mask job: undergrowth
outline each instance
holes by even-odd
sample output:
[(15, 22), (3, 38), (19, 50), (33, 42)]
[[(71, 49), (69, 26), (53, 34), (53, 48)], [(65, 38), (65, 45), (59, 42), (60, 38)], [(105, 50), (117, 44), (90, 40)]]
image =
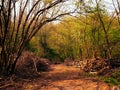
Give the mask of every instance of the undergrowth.
[(101, 80), (107, 83), (111, 86), (112, 86), (116, 85), (120, 87), (120, 82), (115, 78), (110, 77), (108, 78), (105, 77), (101, 78)]
[(106, 84), (107, 82), (110, 86), (114, 86), (115, 85), (120, 87), (120, 81), (117, 76), (119, 76), (120, 74), (120, 72), (114, 72), (110, 77), (100, 76), (96, 74), (92, 73), (93, 74), (89, 73), (82, 73), (82, 77), (86, 78), (89, 77), (93, 77), (105, 82)]

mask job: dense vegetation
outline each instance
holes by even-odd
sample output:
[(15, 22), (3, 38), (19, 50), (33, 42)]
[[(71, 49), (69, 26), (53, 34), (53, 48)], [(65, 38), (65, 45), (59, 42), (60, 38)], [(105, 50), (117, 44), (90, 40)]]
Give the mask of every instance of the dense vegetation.
[[(62, 82), (63, 86), (56, 87), (63, 89), (69, 84), (71, 90), (71, 83), (73, 82), (79, 81), (75, 84), (81, 88), (83, 85), (86, 89), (86, 83), (89, 83), (90, 87), (98, 89), (104, 87), (101, 80), (112, 85), (117, 85), (119, 90), (120, 84), (120, 0), (0, 0), (0, 89), (5, 89), (13, 88), (9, 90), (14, 90), (18, 89), (23, 90), (26, 88), (26, 90), (38, 90), (38, 88), (41, 90), (42, 86), (48, 88), (55, 85), (53, 83), (57, 82), (65, 81), (66, 86), (65, 87), (64, 82)], [(87, 77), (91, 78), (89, 80), (83, 79)], [(92, 82), (97, 84), (93, 84), (91, 87)], [(81, 80), (83, 82), (80, 84)], [(68, 84), (67, 82), (72, 82)], [(92, 88), (88, 90), (93, 90)]]
[[(67, 0), (31, 0), (33, 1), (25, 0), (26, 1), (18, 0), (3, 0), (1, 1), (0, 2), (0, 74), (5, 74), (10, 75), (14, 72), (16, 65), (16, 64), (20, 57), (24, 49), (31, 51), (38, 55), (40, 57), (45, 57), (53, 61), (64, 61), (64, 59), (70, 57), (68, 58), (83, 60), (87, 58), (93, 58), (100, 57), (109, 59), (114, 58), (120, 58), (120, 41), (120, 35), (119, 37), (120, 31), (120, 5), (118, 0), (116, 1), (111, 0), (111, 1), (106, 3), (106, 0), (73, 0), (75, 1)], [(113, 9), (108, 8), (108, 6), (112, 6)], [(56, 21), (54, 22), (52, 24), (52, 21)], [(111, 4), (107, 5), (107, 3)]]
[(120, 35), (120, 26), (118, 20), (118, 18), (112, 14), (110, 15), (107, 11), (103, 9), (99, 10), (101, 8), (96, 6), (91, 10), (88, 12), (86, 12), (86, 15), (81, 15), (81, 14), (74, 17), (64, 17), (64, 19), (60, 22), (54, 23), (50, 23), (43, 27), (39, 33), (34, 37), (32, 39), (28, 45), (27, 48), (35, 53), (39, 56), (42, 57), (46, 57), (53, 60), (54, 59), (64, 59), (68, 57), (70, 58), (79, 59), (94, 58), (99, 57), (111, 59), (109, 58), (120, 58), (120, 41), (119, 43), (120, 38), (119, 33)]
[(64, 6), (63, 4), (67, 3), (66, 2), (66, 0), (28, 0), (1, 0), (0, 3), (0, 74), (3, 74), (10, 75), (14, 72), (17, 62), (21, 55), (25, 47), (25, 46), (40, 29), (46, 24), (57, 19), (62, 16), (70, 14), (73, 11), (67, 10), (65, 9), (61, 11), (61, 10)]

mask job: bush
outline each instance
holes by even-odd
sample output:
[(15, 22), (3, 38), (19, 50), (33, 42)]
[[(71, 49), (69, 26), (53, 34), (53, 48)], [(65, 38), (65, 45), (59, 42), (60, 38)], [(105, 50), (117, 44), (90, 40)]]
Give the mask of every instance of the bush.
[(120, 70), (115, 71), (114, 73), (112, 73), (111, 77), (116, 78), (120, 83)]
[(120, 67), (120, 60), (117, 58), (112, 58), (114, 59), (109, 59), (111, 67), (113, 68), (117, 68)]
[(73, 60), (72, 58), (67, 58), (64, 60), (64, 64), (67, 66), (73, 66), (74, 65)]
[(39, 74), (37, 73), (43, 71), (48, 71), (50, 67), (49, 68), (50, 64), (49, 60), (44, 58), (40, 58), (36, 57), (33, 53), (29, 52), (23, 52), (23, 53), (19, 60), (18, 60), (15, 72), (15, 74), (24, 76), (29, 75)]
[(103, 81), (107, 83), (108, 83), (113, 86), (114, 85), (120, 86), (120, 82), (116, 79), (111, 77), (109, 78), (102, 78)]
[(50, 64), (51, 64), (49, 60), (45, 58), (38, 58), (38, 60), (36, 62), (36, 67), (38, 72), (43, 71), (48, 71), (50, 68)]

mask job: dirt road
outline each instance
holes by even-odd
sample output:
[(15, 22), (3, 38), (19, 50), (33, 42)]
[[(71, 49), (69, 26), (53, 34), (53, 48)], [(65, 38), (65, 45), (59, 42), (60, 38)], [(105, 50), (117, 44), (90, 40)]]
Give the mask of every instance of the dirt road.
[(71, 66), (57, 65), (53, 65), (51, 66), (52, 70), (51, 71), (42, 73), (42, 77), (40, 78), (25, 84), (24, 85), (24, 90), (120, 90), (119, 88), (114, 86), (115, 87), (111, 87), (107, 84), (101, 81), (94, 78), (95, 77), (84, 78), (80, 76), (79, 69)]

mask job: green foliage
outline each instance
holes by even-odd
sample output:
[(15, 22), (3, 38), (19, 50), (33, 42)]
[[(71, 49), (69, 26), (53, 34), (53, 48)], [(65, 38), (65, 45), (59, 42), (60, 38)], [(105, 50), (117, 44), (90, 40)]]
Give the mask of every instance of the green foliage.
[[(31, 44), (34, 43), (32, 46), (36, 46), (34, 47), (37, 48), (37, 52), (39, 56), (43, 56), (48, 57), (51, 59), (59, 58), (60, 57), (63, 59), (68, 57), (80, 59), (85, 58), (91, 58), (99, 56), (102, 57), (107, 57), (107, 53), (108, 53), (106, 44), (104, 32), (100, 22), (98, 21), (98, 17), (92, 14), (87, 14), (91, 17), (87, 17), (87, 19), (83, 16), (79, 16), (79, 19), (78, 19), (71, 17), (65, 18), (61, 23), (53, 24), (46, 25), (46, 27), (43, 27), (41, 32), (36, 36), (34, 41), (33, 39)], [(112, 50), (112, 56), (119, 56), (119, 49), (120, 45), (119, 41), (120, 37), (119, 36), (119, 27), (116, 20), (114, 20), (114, 22), (111, 26), (107, 33), (108, 33), (110, 45), (110, 47)], [(103, 18), (102, 18), (105, 24), (105, 26), (107, 29), (109, 24), (108, 24), (110, 16), (109, 17), (106, 13)], [(87, 20), (86, 21), (86, 22), (83, 21)]]
[(49, 59), (54, 62), (56, 60), (61, 60), (62, 62), (62, 58), (59, 56), (60, 55), (56, 53), (55, 50), (52, 49), (48, 47), (46, 47), (45, 50), (45, 56), (42, 56)]
[(25, 50), (30, 51), (34, 53), (37, 52), (37, 48), (34, 47), (36, 46), (33, 46), (30, 42), (25, 45)]
[(120, 70), (115, 71), (114, 73), (112, 73), (111, 77), (116, 78), (120, 83)]
[[(3, 50), (0, 50), (0, 74), (2, 73), (6, 73), (6, 74), (10, 73), (12, 74), (15, 69), (16, 64), (24, 49), (26, 47), (27, 50), (30, 50), (37, 53), (43, 54), (41, 52), (43, 48), (39, 47), (38, 41), (36, 37), (34, 42), (34, 39), (33, 41), (31, 40), (35, 35), (43, 26), (67, 14), (68, 15), (71, 10), (67, 9), (65, 10), (63, 9), (64, 5), (65, 7), (70, 4), (65, 0), (66, 1), (60, 0), (24, 0), (24, 2), (21, 0), (3, 0), (1, 1), (0, 2), (0, 45), (1, 43), (0, 48), (1, 49)], [(53, 50), (47, 48), (47, 52), (53, 53)], [(30, 40), (32, 41), (29, 43), (28, 43)], [(17, 10), (16, 8), (17, 5)]]
[(111, 86), (116, 85), (120, 86), (120, 82), (116, 79), (111, 77), (112, 78), (102, 78), (103, 81), (111, 85)]
[[(119, 43), (120, 37), (120, 31), (119, 29), (120, 27), (117, 20), (116, 21), (116, 17), (111, 16), (106, 10), (105, 12), (105, 6), (100, 1), (97, 3), (93, 2), (90, 0), (86, 1), (84, 1), (80, 3), (79, 2), (75, 3), (78, 8), (82, 6), (84, 7), (79, 9), (85, 13), (85, 15), (77, 15), (78, 18), (70, 17), (66, 17), (59, 23), (51, 23), (42, 28), (40, 32), (32, 39), (29, 46), (28, 47), (32, 48), (33, 52), (34, 50), (36, 54), (41, 57), (46, 57), (54, 60), (59, 58), (60, 59), (64, 59), (68, 57), (79, 59), (90, 58), (94, 58), (98, 56), (101, 57), (108, 58), (109, 54), (109, 52), (111, 53), (112, 57), (119, 57), (120, 55), (120, 41)], [(45, 2), (49, 2), (52, 0), (45, 0)], [(107, 40), (108, 38), (108, 42), (107, 44)]]

